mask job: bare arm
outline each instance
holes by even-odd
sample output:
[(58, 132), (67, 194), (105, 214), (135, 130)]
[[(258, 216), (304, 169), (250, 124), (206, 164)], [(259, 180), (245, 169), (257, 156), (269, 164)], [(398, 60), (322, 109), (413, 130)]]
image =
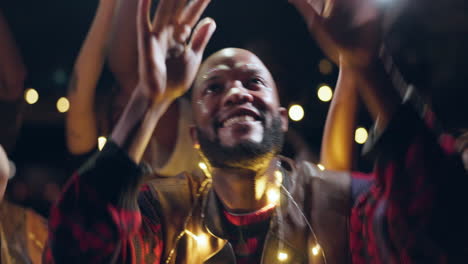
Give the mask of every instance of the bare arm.
[[(203, 52), (215, 29), (215, 22), (211, 19), (203, 19), (194, 30), (190, 40), (188, 34), (184, 34), (187, 30), (191, 31), (209, 2), (208, 0), (197, 0), (186, 6), (184, 2), (161, 1), (152, 25), (148, 22), (149, 0), (140, 0), (140, 7), (138, 11), (137, 25), (138, 37), (138, 65), (139, 81), (123, 114), (113, 131), (112, 138), (116, 144), (126, 150), (131, 159), (138, 163), (141, 159), (155, 128), (162, 116), (175, 99), (181, 96), (190, 88), (202, 59)], [(170, 50), (183, 48), (178, 56), (169, 56)], [(181, 41), (189, 41), (185, 47), (178, 46)]]
[(320, 155), (320, 163), (330, 170), (351, 170), (353, 166), (353, 148), (354, 144), (353, 140), (354, 130), (356, 124), (356, 120), (359, 96), (356, 78), (353, 73), (345, 68), (340, 68), (338, 80), (333, 99), (329, 109), (324, 130)]
[(130, 0), (116, 0), (116, 11), (113, 20), (113, 26), (111, 30), (111, 40), (109, 44), (109, 57), (108, 59), (110, 68), (118, 82), (126, 94), (130, 94), (132, 89), (136, 86), (138, 79), (138, 74), (137, 70), (138, 64), (137, 43), (136, 20), (138, 1)]
[[(155, 263), (160, 263), (161, 249), (164, 244), (160, 230), (160, 222), (157, 216), (150, 218), (142, 217), (137, 201), (141, 181), (144, 174), (142, 169), (138, 165), (156, 124), (169, 105), (189, 88), (199, 67), (204, 49), (214, 30), (214, 22), (210, 19), (203, 21), (194, 31), (193, 36), (178, 56), (168, 56), (169, 51), (176, 45), (174, 38), (181, 37), (171, 31), (176, 27), (175, 20), (182, 13), (181, 21), (186, 21), (186, 15), (195, 21), (187, 25), (191, 30), (205, 6), (185, 6), (183, 1), (161, 0), (153, 26), (148, 19), (149, 0), (140, 0), (138, 29), (139, 81), (111, 137), (113, 141), (108, 143), (102, 152), (98, 153), (89, 164), (72, 177), (61, 198), (52, 209), (48, 246), (44, 255), (46, 263), (129, 263), (142, 257), (152, 256)], [(143, 244), (151, 254), (140, 255), (133, 240), (139, 235), (144, 221), (147, 228), (144, 232), (149, 234), (148, 242)], [(82, 244), (91, 245), (83, 249)], [(171, 65), (173, 67), (166, 67), (166, 62)]]
[[(121, 97), (129, 98), (138, 81), (138, 72), (137, 70), (138, 64), (136, 20), (138, 2), (133, 0), (117, 0), (116, 13), (114, 17), (111, 39), (109, 43), (109, 55), (108, 59), (110, 68), (118, 82), (121, 89)], [(161, 154), (157, 158), (159, 164), (165, 164), (174, 150), (177, 143), (179, 116), (180, 112), (177, 103), (172, 103), (161, 117), (160, 125), (156, 125), (154, 136), (159, 149), (158, 153)]]
[[(382, 12), (375, 1), (367, 0), (352, 2), (341, 0), (315, 0), (311, 1), (297, 0), (289, 0), (303, 16), (311, 33), (320, 45), (324, 43), (331, 45), (333, 54), (329, 54), (330, 47), (320, 47), (333, 59), (338, 58), (340, 69), (348, 71), (350, 76), (357, 80), (360, 94), (373, 117), (377, 119), (383, 128), (396, 107), (397, 101), (389, 84), (387, 77), (377, 57), (378, 51), (382, 41)], [(323, 9), (317, 8), (314, 4), (324, 5)]]
[[(376, 57), (381, 38), (381, 29), (379, 21), (379, 10), (375, 9), (375, 4), (369, 4), (367, 0), (350, 4), (345, 1), (314, 1), (290, 0), (304, 18), (310, 31), (323, 51), (336, 63), (340, 65), (340, 73), (334, 98), (329, 111), (322, 144), (321, 161), (327, 168), (340, 170), (352, 168), (352, 160), (353, 132), (356, 118), (357, 102), (360, 95), (372, 115), (377, 121), (379, 129), (383, 129), (388, 122), (398, 102), (397, 98), (389, 86), (388, 77), (386, 77)], [(344, 12), (348, 12), (349, 17), (339, 15)]]
[(68, 96), (70, 100), (71, 107), (68, 113), (66, 121), (66, 131), (67, 145), (70, 152), (74, 154), (83, 154), (92, 150), (97, 145), (98, 131), (94, 102), (97, 83), (101, 74), (103, 65), (105, 60), (105, 51), (111, 27), (113, 12), (114, 12), (115, 0), (100, 0), (98, 8), (94, 20), (79, 54), (75, 64), (71, 80), (69, 85)]

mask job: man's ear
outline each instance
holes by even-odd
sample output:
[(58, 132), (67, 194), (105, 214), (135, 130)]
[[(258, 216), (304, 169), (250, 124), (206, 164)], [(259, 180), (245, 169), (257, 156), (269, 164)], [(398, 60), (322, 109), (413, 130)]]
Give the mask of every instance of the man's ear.
[(283, 132), (287, 132), (288, 130), (289, 121), (288, 116), (288, 112), (286, 108), (282, 107), (280, 107), (279, 110), (279, 112), (281, 120), (281, 127)]
[(200, 147), (199, 143), (198, 138), (197, 130), (195, 125), (190, 125), (189, 127), (190, 135), (192, 140), (193, 146), (195, 149), (199, 149)]

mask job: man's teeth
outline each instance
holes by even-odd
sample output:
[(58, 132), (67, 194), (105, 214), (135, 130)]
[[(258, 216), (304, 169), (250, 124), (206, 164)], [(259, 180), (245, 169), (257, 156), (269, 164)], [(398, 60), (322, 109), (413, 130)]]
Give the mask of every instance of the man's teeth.
[(227, 127), (235, 123), (243, 122), (247, 122), (254, 121), (256, 120), (251, 116), (245, 115), (241, 116), (237, 116), (230, 118), (225, 121), (224, 120), (223, 126), (226, 127)]

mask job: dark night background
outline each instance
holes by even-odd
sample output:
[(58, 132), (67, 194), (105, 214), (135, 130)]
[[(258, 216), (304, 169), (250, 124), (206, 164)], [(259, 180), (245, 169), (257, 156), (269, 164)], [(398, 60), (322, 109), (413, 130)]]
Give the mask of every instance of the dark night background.
[[(54, 105), (58, 98), (66, 95), (66, 90), (73, 64), (93, 18), (98, 0), (69, 1), (63, 0), (2, 0), (0, 5), (15, 36), (28, 70), (26, 88), (35, 88), (41, 94), (38, 104), (25, 106), (23, 126), (12, 158), (19, 168), (18, 175), (11, 184), (10, 192), (17, 192), (18, 202), (36, 207), (43, 213), (47, 212), (48, 203), (38, 201), (43, 198), (45, 190), (52, 188), (48, 182), (62, 184), (80, 161), (67, 153), (64, 138), (64, 115), (57, 112)], [(335, 66), (329, 75), (320, 74), (318, 63), (325, 57), (314, 43), (296, 10), (284, 0), (213, 0), (205, 14), (214, 18), (219, 26), (207, 49), (206, 55), (227, 46), (248, 48), (257, 53), (270, 67), (280, 86), (282, 103), (285, 107), (295, 102), (305, 107), (305, 118), (300, 122), (291, 124), (307, 141), (314, 152), (319, 150), (323, 127), (329, 104), (322, 102), (317, 98), (316, 91), (320, 84), (325, 83), (334, 86), (338, 70)], [(468, 96), (466, 86), (468, 75), (468, 2), (461, 0), (438, 1), (432, 0), (413, 0), (390, 29), (387, 40), (398, 65), (406, 79), (414, 83), (419, 90), (430, 98), (437, 114), (448, 129), (456, 132), (461, 128), (468, 128), (467, 108)], [(111, 76), (106, 72), (98, 89), (102, 91), (109, 89)], [(363, 111), (359, 119), (359, 125), (368, 127), (372, 124), (367, 114)], [(381, 0), (390, 5), (399, 0)], [(35, 169), (34, 173), (27, 172)]]

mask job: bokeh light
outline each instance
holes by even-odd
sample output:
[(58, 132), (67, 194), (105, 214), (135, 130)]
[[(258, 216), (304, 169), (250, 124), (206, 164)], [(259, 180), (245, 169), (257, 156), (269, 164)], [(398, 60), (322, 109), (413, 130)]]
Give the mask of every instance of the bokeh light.
[(328, 75), (332, 73), (333, 69), (333, 65), (330, 61), (326, 59), (322, 59), (321, 61), (320, 59), (319, 65), (318, 65), (320, 73), (324, 75)]
[(101, 137), (98, 138), (98, 149), (101, 151), (104, 147), (107, 141), (106, 137), (101, 136)]
[(288, 112), (290, 119), (297, 122), (302, 120), (303, 119), (305, 114), (304, 111), (303, 107), (299, 105), (295, 104), (296, 105), (291, 105)]
[(317, 92), (317, 95), (320, 100), (324, 102), (328, 102), (332, 99), (333, 95), (333, 92), (330, 86), (326, 85), (321, 85), (323, 86), (320, 86)]
[(39, 94), (35, 89), (31, 88), (30, 88), (25, 91), (25, 97), (24, 95), (25, 101), (29, 104), (34, 104), (38, 102), (39, 98)]
[(359, 144), (363, 144), (367, 141), (368, 137), (368, 133), (366, 129), (362, 127), (360, 127), (356, 129), (355, 134), (355, 141)]
[(70, 103), (68, 99), (66, 97), (62, 97), (60, 98), (59, 98), (56, 105), (57, 109), (60, 113), (64, 113), (68, 111), (70, 107)]
[(317, 245), (312, 248), (312, 253), (315, 257), (316, 256), (320, 253), (320, 247), (321, 249), (320, 245), (317, 244)]
[(325, 166), (321, 164), (317, 164), (317, 167), (322, 171), (326, 170), (325, 169)]
[(279, 252), (277, 257), (279, 261), (286, 261), (288, 258), (288, 254), (284, 252)]

